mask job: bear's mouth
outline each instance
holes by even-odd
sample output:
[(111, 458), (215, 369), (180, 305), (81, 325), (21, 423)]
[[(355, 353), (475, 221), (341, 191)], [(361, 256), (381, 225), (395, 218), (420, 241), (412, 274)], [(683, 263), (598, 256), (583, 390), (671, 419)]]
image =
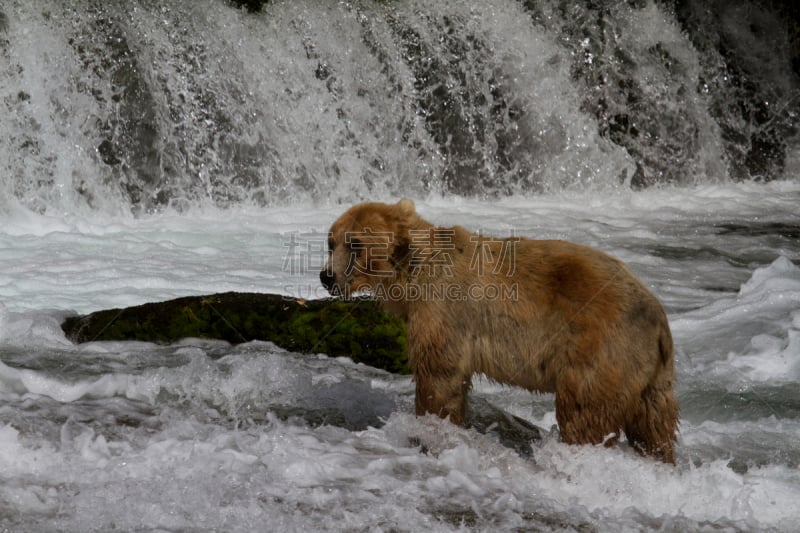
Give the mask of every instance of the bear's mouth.
[(373, 289), (367, 285), (358, 284), (357, 288), (353, 287), (348, 280), (345, 284), (338, 283), (336, 275), (330, 271), (323, 269), (320, 273), (320, 280), (322, 284), (331, 296), (347, 299), (362, 297), (368, 297), (373, 294)]

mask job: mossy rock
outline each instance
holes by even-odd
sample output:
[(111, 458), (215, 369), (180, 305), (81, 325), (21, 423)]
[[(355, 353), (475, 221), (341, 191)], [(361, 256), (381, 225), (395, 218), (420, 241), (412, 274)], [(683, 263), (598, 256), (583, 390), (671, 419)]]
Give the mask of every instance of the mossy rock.
[(377, 302), (367, 299), (341, 300), (336, 299), (302, 300), (274, 294), (240, 293), (231, 292), (205, 296), (187, 297), (121, 309), (104, 310), (82, 316), (70, 316), (61, 324), (66, 336), (74, 342), (134, 340), (161, 343), (171, 343), (188, 337), (218, 339), (234, 344), (256, 340), (270, 341), (288, 350), (348, 357), (355, 361), (396, 373), (409, 374), (405, 353), (406, 331), (403, 322), (382, 310)]

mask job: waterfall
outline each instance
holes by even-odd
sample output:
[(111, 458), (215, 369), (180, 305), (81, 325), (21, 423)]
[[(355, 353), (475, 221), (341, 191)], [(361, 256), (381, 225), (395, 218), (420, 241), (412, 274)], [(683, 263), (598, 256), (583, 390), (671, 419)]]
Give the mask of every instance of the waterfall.
[(800, 161), (798, 9), (788, 4), (756, 0), (730, 2), (649, 0), (560, 2), (556, 0), (404, 0), (290, 0), (248, 3), (250, 10), (224, 0), (76, 0), (71, 2), (8, 0), (0, 10), (0, 195), (36, 212), (88, 210), (144, 212), (204, 205), (352, 202), (359, 199), (436, 195), (493, 197), (577, 189), (607, 189), (781, 178)]

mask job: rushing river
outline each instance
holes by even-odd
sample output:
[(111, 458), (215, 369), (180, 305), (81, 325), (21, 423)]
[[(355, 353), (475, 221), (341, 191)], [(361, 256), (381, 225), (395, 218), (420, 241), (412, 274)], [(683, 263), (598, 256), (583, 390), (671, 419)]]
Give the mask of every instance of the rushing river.
[[(746, 1), (704, 11), (703, 3), (619, 2), (602, 9), (561, 2), (271, 2), (252, 14), (221, 1), (59, 2), (11, 0), (0, 8), (0, 401), (0, 531), (350, 531), (577, 530), (583, 531), (796, 530), (800, 515), (800, 156), (796, 138), (797, 82), (781, 13), (748, 11)], [(545, 429), (545, 436), (522, 455), (496, 437), (414, 414), (412, 379), (320, 354), (290, 353), (264, 341), (237, 345), (191, 338), (170, 346), (128, 342), (70, 343), (59, 328), (65, 315), (222, 291), (272, 292), (310, 299), (325, 296), (317, 277), (325, 252), (316, 240), (349, 204), (366, 198), (393, 199), (413, 196), (423, 217), (443, 225), (459, 224), (491, 235), (566, 239), (602, 249), (625, 260), (664, 303), (675, 338), (681, 425), (674, 468), (641, 457), (624, 442), (612, 449), (559, 443), (552, 397), (474, 379), (474, 396)]]

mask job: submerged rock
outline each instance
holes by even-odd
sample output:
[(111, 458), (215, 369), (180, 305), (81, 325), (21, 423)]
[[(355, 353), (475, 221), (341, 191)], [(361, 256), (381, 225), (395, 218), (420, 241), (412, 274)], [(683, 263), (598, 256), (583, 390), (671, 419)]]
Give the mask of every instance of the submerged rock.
[(506, 412), (482, 398), (470, 397), (467, 418), (467, 427), (473, 428), (480, 433), (490, 435), (497, 439), (501, 444), (516, 451), (520, 456), (528, 458), (532, 456), (533, 451), (531, 443), (540, 441), (546, 431), (519, 417)]

